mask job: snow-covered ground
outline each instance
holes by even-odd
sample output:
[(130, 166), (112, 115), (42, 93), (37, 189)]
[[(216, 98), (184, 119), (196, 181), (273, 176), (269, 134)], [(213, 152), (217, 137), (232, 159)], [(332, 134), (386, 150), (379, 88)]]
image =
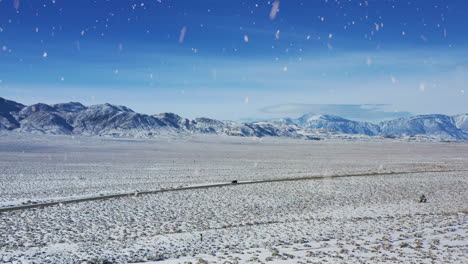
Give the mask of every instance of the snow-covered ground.
[[(451, 172), (434, 172), (355, 177), (254, 184), (162, 193), (0, 213), (0, 262), (71, 263), (108, 261), (121, 263), (149, 261), (163, 261), (167, 263), (201, 262), (228, 263), (262, 262), (279, 263), (312, 263), (324, 261), (345, 263), (380, 262), (466, 263), (468, 259), (468, 146), (464, 143), (341, 142), (337, 141), (320, 142), (299, 140), (223, 138), (214, 137), (180, 138), (167, 138), (163, 140), (119, 140), (81, 137), (77, 138), (58, 136), (26, 136), (20, 134), (0, 138), (0, 200), (3, 206), (124, 192), (128, 192), (238, 180), (253, 180), (369, 172), (455, 170)], [(421, 193), (428, 197), (428, 203), (417, 203)]]

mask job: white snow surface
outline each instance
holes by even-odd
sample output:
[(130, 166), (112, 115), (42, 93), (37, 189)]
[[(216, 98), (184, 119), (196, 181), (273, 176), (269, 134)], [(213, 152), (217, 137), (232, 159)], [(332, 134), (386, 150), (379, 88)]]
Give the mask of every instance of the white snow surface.
[[(135, 263), (139, 262), (178, 263), (315, 263), (327, 261), (331, 263), (468, 263), (468, 143), (380, 142), (312, 141), (277, 139), (252, 139), (225, 137), (168, 137), (156, 140), (98, 138), (63, 136), (35, 136), (19, 134), (0, 135), (0, 207), (124, 192), (140, 191), (226, 182), (300, 177), (318, 175), (341, 175), (353, 173), (422, 171), (420, 173), (354, 177), (255, 184), (170, 192), (0, 213), (0, 263)], [(428, 197), (428, 203), (418, 203), (421, 193)], [(446, 172), (423, 172), (441, 170)]]

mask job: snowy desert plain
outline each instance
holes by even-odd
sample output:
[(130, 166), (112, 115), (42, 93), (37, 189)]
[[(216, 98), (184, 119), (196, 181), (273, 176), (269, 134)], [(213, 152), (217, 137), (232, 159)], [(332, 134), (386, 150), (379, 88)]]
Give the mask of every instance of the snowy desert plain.
[[(468, 142), (405, 142), (393, 140), (361, 141), (326, 140), (319, 141), (279, 138), (250, 138), (215, 136), (170, 136), (151, 139), (121, 139), (100, 137), (36, 135), (17, 133), (1, 133), (0, 138), (0, 263), (317, 263), (468, 263)], [(63, 201), (53, 206), (30, 208), (25, 206)], [(95, 197), (92, 201), (66, 202), (70, 200)], [(427, 203), (419, 203), (419, 198), (423, 193), (428, 199)], [(121, 197), (102, 199), (115, 194), (130, 194)], [(149, 194), (143, 192), (165, 190)]]

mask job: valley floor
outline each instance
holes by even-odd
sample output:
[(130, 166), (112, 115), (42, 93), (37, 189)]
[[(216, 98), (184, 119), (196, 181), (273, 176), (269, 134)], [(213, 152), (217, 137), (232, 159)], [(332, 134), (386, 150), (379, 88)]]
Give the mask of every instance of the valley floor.
[[(224, 182), (349, 174), (353, 173), (394, 172), (394, 174), (266, 183), (162, 193), (86, 202), (0, 213), (0, 263), (47, 263), (116, 262), (120, 263), (161, 261), (167, 263), (199, 262), (226, 263), (319, 263), (324, 261), (343, 263), (382, 262), (468, 263), (468, 143), (347, 142), (337, 141), (315, 142), (299, 140), (230, 138), (222, 137), (168, 138), (156, 140), (140, 140), (53, 136), (29, 136), (17, 134), (0, 137), (0, 208), (82, 197)], [(421, 193), (428, 197), (428, 203), (418, 203)], [(397, 172), (418, 171), (412, 175)]]

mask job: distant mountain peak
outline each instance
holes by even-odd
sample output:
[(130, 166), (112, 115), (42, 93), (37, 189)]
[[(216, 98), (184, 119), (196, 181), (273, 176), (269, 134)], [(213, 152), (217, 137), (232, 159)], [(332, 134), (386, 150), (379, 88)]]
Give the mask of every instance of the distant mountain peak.
[(163, 113), (155, 115), (153, 115), (157, 117), (164, 118), (174, 120), (178, 120), (176, 121), (183, 120), (181, 119), (183, 118), (178, 115), (173, 113), (165, 112), (167, 113)]
[(419, 134), (424, 135), (432, 135), (444, 140), (468, 140), (468, 131), (461, 128), (466, 128), (466, 121), (460, 120), (458, 126), (454, 117), (438, 114), (430, 114), (428, 115), (421, 115), (403, 118), (382, 122), (380, 125), (382, 134), (387, 135), (397, 135), (410, 136)]
[(24, 105), (1, 97), (0, 98), (0, 113), (8, 113), (14, 111), (18, 111), (27, 106)]
[(113, 111), (130, 112), (134, 112), (133, 110), (125, 106), (111, 104), (109, 103), (105, 103), (103, 104), (93, 105), (88, 107), (88, 109), (91, 109), (96, 110), (100, 109), (104, 111)]

